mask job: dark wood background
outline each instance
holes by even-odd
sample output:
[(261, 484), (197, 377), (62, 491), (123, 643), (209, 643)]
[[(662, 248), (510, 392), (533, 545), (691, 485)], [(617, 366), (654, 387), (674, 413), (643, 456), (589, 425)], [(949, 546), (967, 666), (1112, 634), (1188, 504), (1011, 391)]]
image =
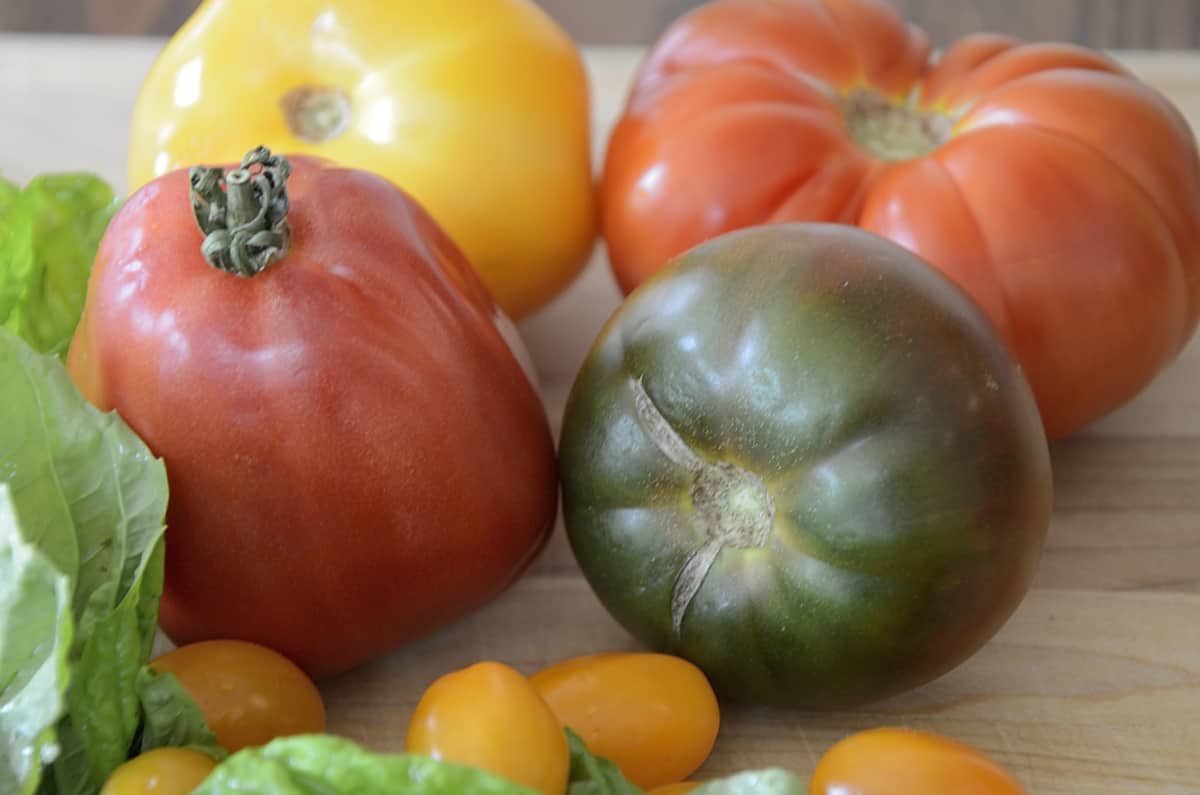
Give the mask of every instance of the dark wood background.
[[(1200, 48), (1200, 0), (893, 0), (908, 17), (926, 29), (939, 45), (965, 33), (986, 30), (1011, 33), (1028, 39), (1071, 41), (1095, 47), (1149, 49)], [(171, 34), (192, 11), (199, 0), (0, 0), (0, 31), (115, 34)], [(701, 0), (538, 0), (579, 42), (597, 44), (645, 44), (653, 40), (672, 19)], [(450, 2), (454, 0), (426, 0), (430, 2)]]

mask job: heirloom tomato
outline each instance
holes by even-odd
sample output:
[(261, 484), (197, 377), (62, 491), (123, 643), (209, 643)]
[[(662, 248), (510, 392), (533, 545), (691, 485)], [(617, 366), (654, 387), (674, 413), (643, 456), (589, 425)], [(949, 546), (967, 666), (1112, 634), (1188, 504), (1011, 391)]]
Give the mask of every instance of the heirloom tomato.
[(384, 175), (413, 196), (455, 240), (508, 315), (519, 320), (547, 302), (577, 277), (596, 239), (595, 193), (590, 148), (588, 80), (578, 47), (532, 0), (205, 0), (161, 52), (142, 85), (134, 110), (128, 176), (132, 189), (172, 169), (191, 164), (237, 161), (251, 140), (278, 151), (312, 154)]
[(567, 739), (561, 723), (527, 678), (509, 666), (487, 660), (442, 676), (424, 692), (411, 718), (406, 739), (406, 751), (483, 769), (547, 795), (561, 795), (566, 791), (570, 762)]
[(282, 653), (313, 677), (335, 674), (465, 614), (504, 589), (539, 552), (554, 522), (557, 496), (553, 441), (538, 394), (505, 339), (520, 343), (458, 249), (417, 202), (380, 176), (299, 156), (290, 162), (260, 149), (225, 176), (216, 168), (177, 171), (153, 181), (128, 198), (102, 240), (67, 365), (81, 390), (100, 409), (115, 409), (166, 464), (170, 492), (161, 625), (177, 645), (215, 638), (253, 641)]
[(819, 761), (811, 781), (810, 795), (933, 795), (940, 793), (959, 795), (1026, 795), (1025, 789), (1005, 770), (978, 750), (958, 741), (933, 733), (893, 727), (884, 727), (854, 734), (835, 744)]
[(1051, 477), (1047, 443), (1029, 387), (998, 333), (967, 295), (907, 251), (881, 237), (844, 225), (779, 224), (728, 233), (684, 254), (626, 299), (601, 332), (573, 383), (563, 421), (559, 454), (567, 537), (588, 581), (612, 615), (651, 649), (688, 658), (705, 672), (719, 695), (732, 699), (812, 708), (869, 702), (928, 681), (961, 663), (991, 637), (1023, 598), (1040, 559), (1050, 513)]
[(568, 659), (537, 672), (529, 680), (565, 726), (576, 732), (595, 755), (611, 760), (636, 786), (647, 789), (680, 782), (703, 764), (714, 746), (719, 728), (719, 706), (708, 680), (694, 664), (675, 656), (647, 653), (604, 653)]
[(850, 223), (892, 238), (947, 274), (980, 304), (1014, 351), (1034, 391), (1047, 432), (1053, 439), (1069, 434), (1132, 398), (1180, 351), (1196, 327), (1200, 303), (1200, 160), (1192, 131), (1175, 107), (1106, 55), (1065, 44), (1026, 44), (996, 35), (970, 35), (932, 59), (928, 39), (880, 0), (715, 0), (680, 18), (657, 42), (636, 76), (628, 104), (608, 143), (602, 186), (602, 227), (617, 279), (628, 292), (672, 256), (721, 233), (753, 225), (795, 221)]

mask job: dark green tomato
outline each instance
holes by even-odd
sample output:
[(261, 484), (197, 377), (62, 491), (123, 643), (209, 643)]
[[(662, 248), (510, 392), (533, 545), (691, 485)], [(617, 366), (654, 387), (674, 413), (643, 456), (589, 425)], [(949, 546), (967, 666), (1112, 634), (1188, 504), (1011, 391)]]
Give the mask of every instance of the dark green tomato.
[(1023, 599), (1040, 558), (1050, 514), (1051, 477), (1046, 438), (1030, 389), (998, 334), (975, 304), (943, 276), (894, 244), (850, 226), (794, 224), (760, 227), (728, 234), (684, 254), (629, 297), (605, 326), (577, 376), (565, 413), (559, 453), (566, 525), (573, 550), (591, 587), (616, 619), (647, 646), (692, 660), (726, 698), (794, 707), (843, 706), (869, 702), (922, 684), (956, 667), (989, 640)]

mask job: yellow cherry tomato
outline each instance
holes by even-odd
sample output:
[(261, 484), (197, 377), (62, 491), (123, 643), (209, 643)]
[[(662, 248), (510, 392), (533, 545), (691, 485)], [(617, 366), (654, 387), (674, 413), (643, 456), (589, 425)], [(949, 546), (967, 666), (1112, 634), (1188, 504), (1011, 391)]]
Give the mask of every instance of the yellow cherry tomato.
[(547, 795), (561, 795), (565, 792), (569, 769), (569, 755), (564, 728), (523, 674), (501, 663), (486, 661), (445, 675), (434, 682), (422, 696), (411, 719), (406, 740), (406, 751), (432, 756), (436, 759), (477, 767)]
[(707, 678), (695, 665), (679, 657), (650, 653), (606, 653), (575, 658), (558, 663), (530, 677), (531, 682), (562, 723), (577, 732), (594, 754), (611, 759), (633, 783), (646, 790), (682, 781), (702, 765), (713, 748), (719, 729), (719, 705)]
[(593, 246), (597, 228), (590, 144), (588, 79), (577, 44), (531, 0), (205, 0), (162, 51), (145, 80), (135, 106), (128, 174), (131, 189), (180, 166), (237, 162), (251, 147), (262, 144), (281, 154), (309, 153), (384, 175), (417, 199), (456, 240), (510, 318), (521, 319), (563, 290), (579, 274)]
[(296, 665), (281, 655), (260, 645), (235, 640), (212, 640), (182, 646), (152, 661), (151, 666), (155, 671), (172, 673), (197, 704), (220, 745), (231, 753), (244, 748), (262, 745), (277, 737), (322, 732), (325, 727), (325, 710), (320, 693), (310, 678)]
[(217, 763), (211, 756), (192, 750), (179, 748), (163, 748), (146, 752), (126, 762), (116, 769), (105, 783), (99, 795), (188, 795), (208, 776)]
[(854, 734), (833, 745), (819, 761), (810, 783), (810, 795), (931, 795), (938, 793), (961, 795), (1026, 795), (1026, 791), (1010, 774), (981, 752), (959, 741), (933, 733), (892, 727), (883, 727)]

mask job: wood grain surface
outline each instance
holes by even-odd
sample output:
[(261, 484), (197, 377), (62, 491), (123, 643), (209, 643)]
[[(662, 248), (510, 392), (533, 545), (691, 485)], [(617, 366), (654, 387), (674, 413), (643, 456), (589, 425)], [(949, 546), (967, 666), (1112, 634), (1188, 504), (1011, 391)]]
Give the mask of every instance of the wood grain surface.
[[(964, 34), (984, 29), (1007, 33), (1028, 39), (1069, 41), (1103, 48), (1184, 48), (1200, 46), (1200, 0), (892, 0), (896, 7), (931, 34), (935, 42), (944, 43)], [(4, 0), (0, 5), (0, 31), (118, 34), (171, 34), (198, 5), (198, 0)], [(598, 3), (585, 0), (537, 0), (540, 4), (578, 40), (591, 44), (644, 45), (655, 39), (673, 18), (700, 4), (701, 0), (607, 0)]]
[[(1140, 397), (1052, 450), (1057, 498), (1048, 547), (1036, 587), (998, 637), (962, 667), (925, 688), (863, 710), (816, 714), (726, 706), (718, 743), (702, 777), (775, 764), (805, 775), (830, 744), (853, 730), (884, 724), (902, 724), (941, 731), (979, 746), (1011, 769), (1035, 795), (1200, 795), (1200, 337)], [(490, 606), (438, 633), (325, 685), (332, 729), (379, 749), (401, 749), (409, 715), (424, 686), (443, 672), (484, 658), (503, 660), (527, 672), (572, 654), (636, 647), (593, 598), (573, 562), (560, 525), (549, 548), (526, 577)], [(0, 36), (0, 172), (20, 181), (40, 171), (82, 168), (99, 172), (122, 188), (130, 112), (139, 84), (161, 40)], [(620, 300), (600, 245), (588, 270), (564, 295), (520, 327), (538, 366), (544, 403), (556, 430), (571, 379), (590, 342)], [(1135, 72), (1167, 94), (1200, 130), (1200, 54), (1126, 52), (1119, 55)], [(594, 87), (595, 147), (598, 160), (640, 50), (592, 47), (586, 53)]]

